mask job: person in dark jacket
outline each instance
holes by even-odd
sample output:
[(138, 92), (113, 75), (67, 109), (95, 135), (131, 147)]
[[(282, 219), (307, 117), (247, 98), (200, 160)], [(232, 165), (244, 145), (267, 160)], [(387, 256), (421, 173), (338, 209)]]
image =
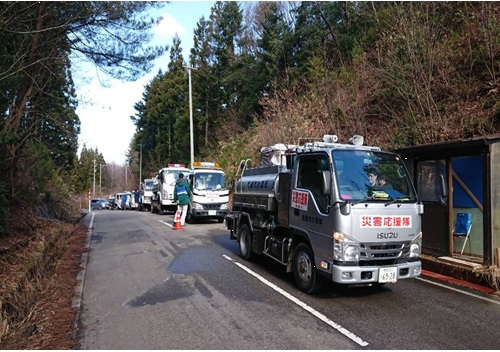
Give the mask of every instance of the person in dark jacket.
[(185, 227), (184, 226), (189, 204), (190, 204), (190, 198), (191, 190), (188, 183), (184, 178), (184, 174), (180, 173), (175, 185), (174, 194), (174, 200), (178, 203), (178, 208), (181, 212), (181, 226)]
[(393, 188), (392, 184), (388, 182), (387, 178), (385, 175), (381, 174), (378, 177), (379, 185), (379, 189), (384, 191), (388, 190), (392, 190)]

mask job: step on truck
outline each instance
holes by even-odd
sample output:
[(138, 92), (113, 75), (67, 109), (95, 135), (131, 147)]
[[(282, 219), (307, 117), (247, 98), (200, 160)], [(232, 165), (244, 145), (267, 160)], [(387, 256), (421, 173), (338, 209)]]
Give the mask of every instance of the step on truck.
[(325, 280), (350, 286), (369, 285), (374, 286), (417, 277), (421, 274), (421, 263), (419, 259), (422, 241), (421, 220), (423, 205), (417, 198), (415, 190), (404, 164), (398, 155), (382, 151), (379, 147), (363, 146), (363, 136), (355, 136), (345, 144), (337, 143), (336, 135), (325, 135), (322, 141), (290, 146), (278, 145), (261, 149), (261, 165), (252, 168), (250, 159), (241, 161), (236, 175), (231, 209), (226, 218), (226, 226), (230, 233), (230, 238), (238, 241), (240, 256), (248, 260), (257, 255), (267, 256), (282, 264), (288, 272), (292, 272), (297, 287), (304, 292), (313, 293), (321, 289)]
[(226, 181), (225, 174), (218, 163), (210, 162), (206, 162), (194, 161), (192, 170), (189, 175), (189, 181), (192, 192), (190, 198), (191, 202), (186, 219), (187, 223), (192, 223), (199, 219), (215, 219), (221, 224), (228, 212), (229, 192), (226, 186)]
[(168, 166), (159, 170), (153, 182), (153, 193), (151, 201), (151, 212), (161, 214), (165, 212), (175, 212), (177, 208), (177, 204), (174, 200), (174, 194), (175, 184), (181, 172), (187, 177), (191, 169), (186, 168), (184, 164), (168, 164)]

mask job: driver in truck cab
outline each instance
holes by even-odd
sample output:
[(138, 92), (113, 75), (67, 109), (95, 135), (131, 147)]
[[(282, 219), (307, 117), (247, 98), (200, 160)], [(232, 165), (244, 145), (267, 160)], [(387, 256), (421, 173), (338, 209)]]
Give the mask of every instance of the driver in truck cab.
[(378, 189), (379, 184), (378, 183), (378, 172), (374, 169), (370, 169), (368, 173), (369, 185), (369, 189), (374, 190)]

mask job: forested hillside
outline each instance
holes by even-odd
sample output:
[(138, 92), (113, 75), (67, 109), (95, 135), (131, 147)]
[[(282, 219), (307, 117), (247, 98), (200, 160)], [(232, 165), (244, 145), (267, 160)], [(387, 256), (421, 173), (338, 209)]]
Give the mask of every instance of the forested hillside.
[(144, 92), (143, 99), (135, 105), (136, 113), (132, 118), (137, 127), (137, 133), (131, 145), (131, 164), (137, 165), (137, 144), (143, 142), (143, 170), (153, 172), (168, 161), (188, 163), (190, 154), (188, 84), (185, 66), (192, 66), (192, 87), (195, 159), (217, 159), (231, 173), (243, 157), (256, 156), (261, 146), (279, 143), (296, 143), (300, 137), (320, 137), (327, 132), (337, 134), (344, 141), (354, 134), (363, 134), (368, 144), (391, 148), (496, 134), (499, 130), (500, 106), (499, 92), (500, 66), (500, 5), (493, 2), (216, 2), (208, 18), (201, 18), (194, 30), (194, 45), (188, 58), (183, 58), (181, 48), (191, 43), (181, 43), (177, 37), (171, 46), (168, 70), (157, 74)]

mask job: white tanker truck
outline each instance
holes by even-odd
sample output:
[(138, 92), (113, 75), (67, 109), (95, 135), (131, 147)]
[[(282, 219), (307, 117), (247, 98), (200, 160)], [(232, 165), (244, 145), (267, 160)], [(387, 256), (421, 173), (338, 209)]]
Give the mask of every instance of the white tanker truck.
[[(400, 157), (395, 154), (381, 151), (379, 147), (363, 146), (363, 136), (353, 136), (348, 144), (337, 143), (337, 136), (325, 135), (323, 141), (308, 143), (302, 146), (279, 146), (263, 148), (261, 165), (250, 169), (251, 159), (242, 160), (236, 177), (231, 210), (226, 218), (226, 225), (230, 233), (230, 238), (238, 240), (240, 256), (248, 261), (255, 255), (265, 255), (282, 264), (288, 272), (293, 272), (295, 282), (299, 289), (308, 293), (319, 292), (325, 279), (336, 283), (350, 285), (381, 285), (419, 276), (421, 272), (421, 216), (424, 207), (418, 200), (406, 168)], [(381, 179), (390, 181), (384, 184)]]

